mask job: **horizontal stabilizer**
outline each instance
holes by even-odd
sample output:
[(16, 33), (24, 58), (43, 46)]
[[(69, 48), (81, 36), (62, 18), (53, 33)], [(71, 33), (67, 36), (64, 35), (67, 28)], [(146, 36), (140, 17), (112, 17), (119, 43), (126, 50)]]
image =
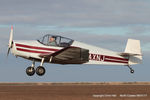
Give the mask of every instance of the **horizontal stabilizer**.
[(128, 57), (129, 56), (143, 56), (141, 54), (137, 54), (127, 53), (119, 53), (120, 56)]

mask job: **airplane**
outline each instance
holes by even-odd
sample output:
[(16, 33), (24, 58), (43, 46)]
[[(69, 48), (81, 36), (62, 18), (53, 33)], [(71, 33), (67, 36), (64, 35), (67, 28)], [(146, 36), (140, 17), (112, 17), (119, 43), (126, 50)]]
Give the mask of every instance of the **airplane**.
[[(139, 64), (142, 63), (142, 54), (140, 44), (140, 40), (130, 39), (128, 39), (126, 47), (124, 52), (116, 52), (98, 47), (87, 44), (70, 39), (62, 36), (56, 35), (47, 34), (41, 38), (36, 40), (30, 40), (32, 41), (26, 40), (13, 40), (13, 26), (11, 26), (10, 38), (9, 39), (8, 49), (7, 56), (9, 55), (10, 50), (13, 55), (17, 57), (21, 57), (32, 61), (33, 62), (31, 66), (27, 67), (26, 72), (27, 76), (32, 76), (36, 73), (37, 75), (42, 76), (44, 75), (46, 71), (42, 64), (46, 63), (61, 64), (63, 65), (68, 64), (87, 64), (92, 65), (90, 64), (103, 65), (121, 65), (128, 66), (128, 69), (129, 67), (131, 73), (134, 73), (134, 71), (131, 67), (131, 65)], [(40, 67), (39, 65), (36, 69), (35, 67), (35, 62), (40, 62)]]

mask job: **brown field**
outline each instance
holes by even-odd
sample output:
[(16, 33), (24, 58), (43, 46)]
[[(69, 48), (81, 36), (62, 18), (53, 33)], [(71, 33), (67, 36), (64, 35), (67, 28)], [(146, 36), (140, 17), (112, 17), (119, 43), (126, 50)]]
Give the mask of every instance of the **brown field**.
[(105, 82), (101, 83), (0, 83), (0, 100), (101, 100), (99, 99), (104, 100), (150, 100), (150, 82), (133, 82), (129, 83), (109, 82), (106, 83)]

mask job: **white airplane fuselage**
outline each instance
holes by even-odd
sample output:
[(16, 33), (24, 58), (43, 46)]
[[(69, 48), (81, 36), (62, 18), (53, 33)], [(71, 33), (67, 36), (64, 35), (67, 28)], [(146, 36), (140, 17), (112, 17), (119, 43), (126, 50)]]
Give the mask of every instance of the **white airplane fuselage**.
[[(117, 52), (115, 52), (98, 47), (90, 45), (76, 41), (73, 41), (72, 45), (70, 46), (74, 47), (78, 47), (86, 49), (90, 50), (89, 51), (89, 61), (83, 64), (94, 64), (111, 65), (128, 65), (128, 60), (129, 62), (128, 58), (125, 58), (121, 56), (119, 56)], [(47, 46), (43, 44), (42, 44), (36, 40), (26, 41), (28, 40), (15, 40), (14, 39), (13, 44), (11, 51), (15, 56), (17, 56), (32, 60), (33, 59), (39, 60), (39, 62), (42, 58), (39, 55), (42, 53), (54, 53), (64, 48), (64, 47), (51, 46)]]

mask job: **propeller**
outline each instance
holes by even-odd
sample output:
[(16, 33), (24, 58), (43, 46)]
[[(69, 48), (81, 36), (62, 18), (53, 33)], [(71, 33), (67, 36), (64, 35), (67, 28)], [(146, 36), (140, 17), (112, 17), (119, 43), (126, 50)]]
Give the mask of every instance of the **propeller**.
[(10, 35), (8, 47), (7, 56), (8, 57), (11, 47), (12, 49), (13, 41), (13, 26), (11, 26), (11, 30)]

